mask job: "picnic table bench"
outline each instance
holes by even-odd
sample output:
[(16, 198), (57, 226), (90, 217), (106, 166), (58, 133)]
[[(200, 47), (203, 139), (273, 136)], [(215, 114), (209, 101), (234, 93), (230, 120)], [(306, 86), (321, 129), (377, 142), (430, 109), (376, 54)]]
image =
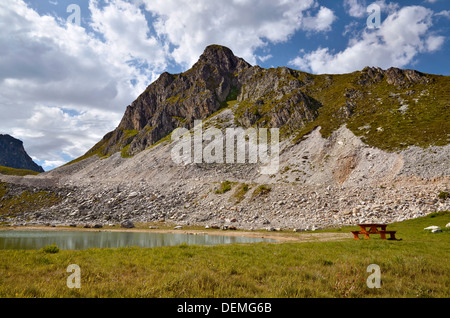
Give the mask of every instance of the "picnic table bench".
[(370, 235), (373, 234), (379, 234), (381, 238), (382, 239), (386, 239), (386, 234), (389, 234), (390, 236), (389, 240), (396, 240), (396, 239), (395, 235), (396, 231), (388, 231), (386, 230), (387, 224), (358, 224), (359, 228), (360, 226), (360, 231), (350, 231), (354, 234), (354, 239), (358, 240), (360, 234), (363, 234), (365, 239), (370, 239)]

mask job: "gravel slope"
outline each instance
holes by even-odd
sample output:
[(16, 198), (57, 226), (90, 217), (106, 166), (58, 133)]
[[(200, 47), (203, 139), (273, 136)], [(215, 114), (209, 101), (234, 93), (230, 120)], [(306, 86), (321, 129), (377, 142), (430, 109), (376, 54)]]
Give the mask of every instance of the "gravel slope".
[[(6, 221), (23, 225), (46, 224), (116, 224), (126, 220), (137, 222), (169, 222), (180, 225), (189, 224), (250, 229), (283, 229), (312, 230), (317, 228), (364, 222), (392, 222), (422, 216), (435, 211), (450, 209), (450, 200), (438, 200), (439, 191), (450, 191), (450, 145), (425, 149), (411, 147), (403, 151), (390, 153), (366, 145), (344, 126), (327, 138), (322, 138), (318, 128), (299, 144), (283, 143), (279, 172), (272, 175), (261, 175), (256, 164), (200, 164), (176, 165), (171, 158), (171, 145), (162, 144), (142, 152), (131, 158), (125, 159), (117, 153), (105, 159), (92, 158), (36, 176), (18, 177), (0, 176), (1, 181), (21, 184), (36, 188), (51, 187), (65, 198), (61, 204), (39, 212), (33, 211)], [(215, 193), (221, 183), (227, 180), (231, 182), (231, 190), (222, 194)], [(271, 189), (264, 194), (255, 195), (260, 184)], [(243, 183), (248, 184), (248, 190), (239, 192)]]

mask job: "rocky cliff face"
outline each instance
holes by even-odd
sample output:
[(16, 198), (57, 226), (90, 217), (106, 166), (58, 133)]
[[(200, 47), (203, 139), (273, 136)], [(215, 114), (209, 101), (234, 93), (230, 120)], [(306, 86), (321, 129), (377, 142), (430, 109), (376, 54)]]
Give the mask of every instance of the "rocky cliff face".
[(241, 86), (238, 76), (242, 71), (251, 67), (248, 63), (237, 57), (227, 48), (215, 45), (206, 48), (199, 60), (191, 69), (184, 73), (174, 75), (167, 73), (163, 73), (158, 80), (151, 84), (126, 110), (122, 120), (116, 130), (106, 135), (101, 142), (91, 149), (90, 153), (96, 152), (105, 155), (111, 154), (122, 150), (124, 155), (133, 155), (152, 145), (169, 134), (177, 127), (193, 128), (194, 119), (204, 119), (225, 105), (227, 101), (234, 96)]
[(34, 171), (39, 172), (44, 172), (43, 168), (35, 163), (33, 161), (29, 155), (26, 152), (23, 146), (23, 142), (9, 135), (0, 135), (0, 166), (3, 166), (18, 169), (25, 169)]

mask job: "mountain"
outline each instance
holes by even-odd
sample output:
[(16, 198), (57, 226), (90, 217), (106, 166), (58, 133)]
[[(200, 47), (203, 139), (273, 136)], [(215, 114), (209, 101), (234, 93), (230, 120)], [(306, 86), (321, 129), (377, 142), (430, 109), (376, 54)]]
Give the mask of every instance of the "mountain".
[(265, 127), (280, 128), (282, 137), (294, 136), (299, 140), (319, 125), (323, 136), (328, 136), (344, 124), (356, 135), (361, 137), (367, 144), (386, 150), (402, 149), (414, 145), (425, 147), (432, 145), (446, 145), (449, 141), (448, 133), (450, 124), (449, 97), (450, 77), (426, 74), (413, 70), (403, 70), (396, 68), (385, 70), (368, 66), (361, 71), (339, 75), (313, 75), (284, 67), (267, 69), (251, 65), (234, 55), (230, 49), (216, 44), (207, 47), (195, 65), (189, 70), (180, 74), (163, 73), (158, 80), (153, 83), (128, 107), (118, 127), (107, 135), (80, 159), (95, 155), (105, 157), (120, 151), (124, 157), (135, 155), (166, 137), (177, 127), (192, 128), (195, 119), (203, 120), (220, 110), (232, 107), (236, 125), (244, 127)]
[[(211, 45), (206, 48), (196, 64), (184, 73), (174, 74), (164, 73), (127, 107), (118, 128), (110, 132), (83, 156), (63, 166), (39, 175), (25, 178), (2, 178), (11, 196), (11, 204), (3, 203), (4, 212), (0, 209), (0, 222), (70, 224), (117, 224), (125, 220), (136, 222), (166, 222), (170, 224), (220, 225), (246, 229), (271, 228), (309, 229), (365, 222), (394, 222), (425, 215), (432, 212), (450, 210), (450, 202), (438, 194), (450, 192), (450, 76), (442, 76), (395, 68), (384, 69), (369, 67), (347, 74), (311, 74), (284, 67), (266, 69), (251, 65), (223, 46)], [(192, 142), (198, 135), (199, 119), (206, 133), (210, 127), (215, 139), (200, 138), (203, 153), (226, 157), (226, 145), (215, 136), (226, 136), (227, 129), (279, 128), (280, 139), (277, 168), (268, 174), (261, 171), (267, 166), (265, 162), (210, 162), (206, 160), (173, 160), (179, 143), (172, 138), (177, 127), (185, 128), (183, 137), (191, 137), (182, 152), (185, 159), (197, 151)], [(13, 206), (22, 191), (30, 193), (44, 189), (48, 199), (38, 195), (39, 209), (14, 213), (5, 207)], [(256, 148), (248, 146), (245, 155), (257, 154)], [(272, 141), (275, 131), (268, 130)], [(1, 218), (2, 213), (8, 213), (8, 218)], [(11, 183), (21, 185), (16, 190)]]
[(0, 134), (0, 166), (2, 166), (17, 169), (24, 169), (33, 171), (38, 172), (44, 172), (43, 168), (35, 163), (32, 159), (26, 152), (23, 146), (23, 142), (9, 135), (4, 135)]
[(141, 94), (127, 109), (119, 125), (114, 131), (109, 133), (86, 154), (98, 154), (102, 156), (109, 155), (121, 150), (125, 155), (133, 155), (152, 145), (169, 134), (177, 127), (183, 127), (192, 128), (195, 119), (205, 118), (224, 106), (229, 99), (236, 98), (236, 93), (240, 90), (241, 86), (238, 75), (251, 66), (242, 59), (235, 56), (229, 48), (214, 45), (206, 48), (199, 60), (190, 70), (184, 73), (175, 75), (164, 73)]

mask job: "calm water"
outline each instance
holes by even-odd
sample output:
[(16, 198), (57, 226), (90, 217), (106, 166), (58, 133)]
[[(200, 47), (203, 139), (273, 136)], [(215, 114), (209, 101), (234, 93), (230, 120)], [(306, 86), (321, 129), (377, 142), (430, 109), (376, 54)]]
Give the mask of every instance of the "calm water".
[(273, 242), (275, 240), (249, 237), (224, 236), (214, 235), (192, 235), (180, 233), (118, 232), (114, 232), (102, 231), (98, 232), (84, 231), (0, 231), (0, 249), (39, 249), (47, 245), (56, 244), (60, 249), (69, 250), (78, 250), (90, 248), (111, 248), (136, 246), (141, 247), (150, 247), (180, 245), (180, 244), (211, 245), (238, 243)]

